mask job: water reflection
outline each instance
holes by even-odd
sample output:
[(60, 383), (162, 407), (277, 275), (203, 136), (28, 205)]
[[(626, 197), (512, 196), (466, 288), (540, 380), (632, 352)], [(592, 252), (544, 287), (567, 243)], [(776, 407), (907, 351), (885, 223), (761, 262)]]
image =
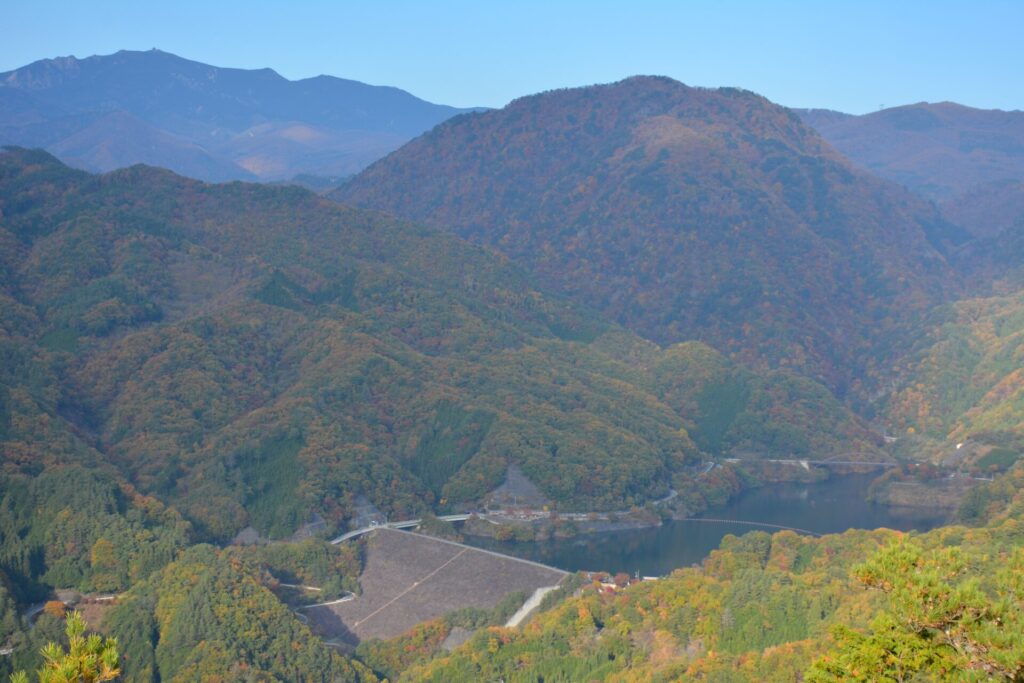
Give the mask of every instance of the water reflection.
[[(737, 523), (672, 521), (658, 528), (625, 531), (538, 543), (501, 542), (467, 537), (467, 543), (574, 571), (584, 569), (647, 575), (663, 575), (678, 567), (700, 563), (727, 533), (741, 534), (756, 528)], [(836, 533), (852, 528), (887, 528), (924, 531), (943, 524), (949, 515), (946, 511), (911, 508), (896, 508), (868, 503), (864, 498), (874, 474), (835, 477), (819, 484), (776, 484), (747, 492), (724, 507), (711, 510), (700, 516), (728, 520), (748, 520), (804, 529), (820, 533)]]

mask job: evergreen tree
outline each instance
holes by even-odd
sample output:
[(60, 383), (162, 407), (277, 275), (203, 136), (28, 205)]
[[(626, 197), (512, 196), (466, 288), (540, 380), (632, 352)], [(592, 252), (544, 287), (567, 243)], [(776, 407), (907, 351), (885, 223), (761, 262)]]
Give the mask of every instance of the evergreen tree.
[[(120, 674), (119, 658), (116, 639), (110, 638), (105, 639), (96, 634), (85, 636), (86, 625), (79, 612), (73, 611), (66, 616), (66, 630), (69, 646), (66, 651), (59, 643), (49, 642), (42, 650), (45, 665), (36, 672), (39, 683), (99, 683), (116, 680)], [(12, 675), (10, 683), (29, 683), (29, 676), (23, 671)]]

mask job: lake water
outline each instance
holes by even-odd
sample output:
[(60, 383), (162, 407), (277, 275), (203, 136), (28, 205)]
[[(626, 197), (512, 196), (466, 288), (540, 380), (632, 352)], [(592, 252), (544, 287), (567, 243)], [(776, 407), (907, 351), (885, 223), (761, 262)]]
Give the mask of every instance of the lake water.
[[(739, 535), (759, 528), (739, 523), (699, 521), (670, 521), (659, 527), (588, 535), (539, 543), (502, 542), (484, 538), (465, 537), (468, 544), (532, 560), (571, 571), (586, 570), (635, 573), (650, 576), (664, 575), (676, 568), (701, 562), (728, 533)], [(869, 503), (865, 499), (868, 486), (877, 475), (873, 474), (835, 476), (824, 482), (813, 484), (786, 483), (768, 485), (745, 492), (726, 505), (703, 513), (700, 517), (734, 520), (747, 520), (803, 529), (819, 533), (834, 533), (853, 528), (871, 529), (885, 527), (893, 529), (925, 531), (945, 523), (949, 516), (948, 510), (891, 507)]]

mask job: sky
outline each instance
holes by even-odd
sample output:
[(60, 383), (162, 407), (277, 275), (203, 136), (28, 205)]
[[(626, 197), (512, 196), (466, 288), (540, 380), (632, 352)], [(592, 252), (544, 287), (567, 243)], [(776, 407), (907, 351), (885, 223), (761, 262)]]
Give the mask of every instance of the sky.
[(125, 49), (160, 49), (219, 67), (272, 68), (291, 79), (327, 74), (375, 84), (397, 86), (430, 101), (458, 106), (500, 106), (517, 97), (551, 89), (609, 82), (637, 74), (667, 75), (690, 85), (743, 87), (787, 106), (829, 108), (856, 114), (919, 101), (954, 101), (979, 108), (1024, 109), (1024, 0), (977, 0), (971, 2), (936, 0), (699, 1), (651, 2), (556, 1), (377, 0), (305, 2), (186, 0), (151, 2), (144, 0), (4, 0), (0, 30), (0, 72), (44, 58), (72, 55), (80, 58)]

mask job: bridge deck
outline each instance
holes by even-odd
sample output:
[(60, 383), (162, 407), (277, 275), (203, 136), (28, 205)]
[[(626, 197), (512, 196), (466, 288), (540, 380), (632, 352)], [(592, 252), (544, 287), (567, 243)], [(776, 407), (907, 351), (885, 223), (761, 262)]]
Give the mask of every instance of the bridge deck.
[[(333, 544), (337, 544), (366, 534), (372, 531), (385, 528), (396, 529), (404, 529), (413, 528), (420, 525), (422, 521), (421, 519), (413, 519), (365, 527), (347, 532), (329, 542)], [(437, 518), (443, 521), (453, 522), (458, 521), (466, 521), (472, 515), (466, 514), (454, 514)]]
[(819, 460), (794, 458), (788, 459), (734, 458), (725, 458), (721, 461), (731, 463), (750, 463), (754, 464), (763, 463), (768, 463), (798, 465), (833, 466), (857, 466), (874, 468), (879, 467), (883, 468), (898, 467), (900, 463), (892, 462), (879, 462), (836, 460)]

